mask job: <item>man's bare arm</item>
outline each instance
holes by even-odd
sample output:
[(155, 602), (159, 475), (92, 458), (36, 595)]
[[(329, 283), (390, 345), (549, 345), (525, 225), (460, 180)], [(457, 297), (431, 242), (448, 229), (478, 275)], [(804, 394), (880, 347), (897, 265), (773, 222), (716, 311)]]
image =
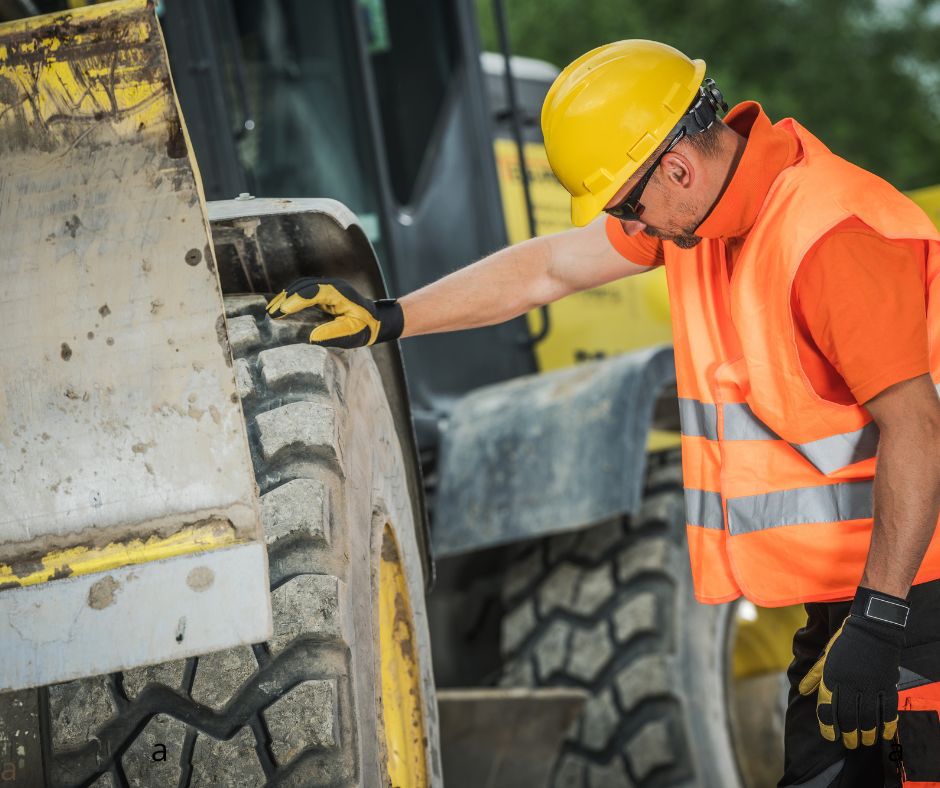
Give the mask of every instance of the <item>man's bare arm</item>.
[(864, 404), (880, 428), (877, 467), (874, 484), (874, 526), (869, 554), (860, 585), (901, 598), (906, 597), (936, 527), (940, 505), (940, 401), (930, 375), (924, 375), (893, 385)]
[(505, 248), (398, 299), (404, 313), (404, 330), (401, 337), (466, 329), (501, 323), (572, 293), (649, 270), (626, 260), (611, 246), (605, 231), (605, 216), (601, 216), (588, 226), (525, 241)]

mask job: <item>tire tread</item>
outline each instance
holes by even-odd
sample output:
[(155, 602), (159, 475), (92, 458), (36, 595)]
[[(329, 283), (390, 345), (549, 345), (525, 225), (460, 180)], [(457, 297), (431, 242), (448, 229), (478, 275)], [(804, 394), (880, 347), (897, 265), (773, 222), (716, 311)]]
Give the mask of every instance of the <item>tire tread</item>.
[[(256, 479), (260, 488), (274, 612), (274, 634), (268, 642), (104, 676), (82, 679), (39, 689), (40, 701), (48, 704), (40, 726), (51, 786), (187, 786), (322, 785), (349, 785), (357, 782), (357, 726), (352, 709), (348, 623), (348, 590), (341, 579), (350, 560), (333, 518), (342, 493), (342, 388), (346, 374), (341, 355), (310, 346), (278, 347), (304, 333), (295, 323), (267, 320), (261, 296), (228, 296), (224, 299), (237, 388), (245, 415)], [(135, 768), (136, 758), (148, 753), (155, 730), (174, 735), (173, 763), (157, 777), (149, 762), (144, 770)], [(304, 515), (303, 496), (314, 496), (316, 513)], [(307, 426), (298, 438), (297, 423)]]
[(644, 499), (638, 516), (611, 521), (586, 531), (562, 535), (524, 546), (519, 568), (512, 566), (512, 580), (503, 587), (504, 616), (501, 638), (504, 666), (501, 685), (574, 686), (588, 690), (589, 700), (581, 719), (566, 741), (553, 768), (550, 785), (556, 788), (636, 785), (642, 788), (685, 783), (693, 773), (676, 673), (679, 668), (673, 656), (677, 623), (673, 611), (682, 557), (674, 531), (683, 525), (684, 506), (678, 453), (652, 460)]

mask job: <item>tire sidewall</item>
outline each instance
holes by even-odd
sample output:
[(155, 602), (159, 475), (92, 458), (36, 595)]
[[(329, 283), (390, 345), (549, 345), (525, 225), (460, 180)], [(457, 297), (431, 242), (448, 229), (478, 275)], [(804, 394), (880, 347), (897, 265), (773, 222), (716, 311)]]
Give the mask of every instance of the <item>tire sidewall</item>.
[[(364, 776), (364, 784), (388, 785), (386, 741), (383, 722), (382, 677), (380, 640), (379, 575), (385, 527), (389, 525), (395, 537), (408, 590), (414, 646), (420, 673), (427, 777), (430, 785), (441, 785), (441, 772), (437, 708), (425, 598), (423, 570), (402, 454), (381, 380), (368, 348), (335, 352), (347, 367), (344, 412), (356, 415), (347, 419), (344, 460), (347, 471), (343, 519), (348, 523), (346, 536), (351, 557), (349, 594), (354, 630), (351, 670), (359, 712), (359, 739), (363, 764), (377, 764), (375, 773)], [(366, 713), (371, 702), (374, 713)]]

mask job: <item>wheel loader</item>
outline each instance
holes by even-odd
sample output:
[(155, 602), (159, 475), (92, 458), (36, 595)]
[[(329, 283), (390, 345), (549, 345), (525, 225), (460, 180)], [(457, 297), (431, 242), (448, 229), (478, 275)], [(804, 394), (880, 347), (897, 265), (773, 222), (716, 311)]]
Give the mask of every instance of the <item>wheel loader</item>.
[(373, 298), (402, 294), (530, 233), (564, 229), (564, 210), (537, 135), (538, 106), (555, 72), (551, 65), (481, 53), (470, 2), (227, 0), (103, 3), (3, 0), (0, 31), (0, 280), (5, 326), (0, 398), (0, 786), (345, 785), (757, 786), (769, 784), (779, 751), (779, 714), (755, 722), (734, 701), (744, 686), (780, 709), (782, 675), (799, 612), (694, 602), (687, 559), (676, 404), (665, 283), (654, 273), (580, 293), (502, 325), (353, 350), (328, 350), (307, 343), (314, 315), (268, 320), (267, 300), (299, 275), (338, 276)]

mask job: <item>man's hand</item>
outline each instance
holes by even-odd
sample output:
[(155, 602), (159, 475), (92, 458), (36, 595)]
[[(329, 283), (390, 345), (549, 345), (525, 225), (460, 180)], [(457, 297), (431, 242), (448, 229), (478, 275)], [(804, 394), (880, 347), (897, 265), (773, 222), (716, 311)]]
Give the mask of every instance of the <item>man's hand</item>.
[(901, 650), (904, 645), (904, 627), (896, 621), (906, 621), (907, 610), (906, 601), (860, 587), (848, 616), (840, 629), (833, 635), (820, 658), (799, 684), (799, 691), (804, 697), (818, 691), (816, 713), (822, 737), (834, 742), (840, 733), (845, 747), (849, 749), (874, 745), (880, 737), (889, 740), (895, 736), (898, 718), (898, 700), (897, 685)]
[(351, 348), (364, 346), (395, 339), (401, 335), (404, 321), (402, 308), (395, 299), (382, 299), (375, 301), (362, 297), (346, 280), (305, 277), (295, 281), (268, 303), (267, 310), (270, 316), (276, 319), (312, 307), (335, 317), (331, 320), (313, 329), (309, 338), (309, 342), (328, 347)]

